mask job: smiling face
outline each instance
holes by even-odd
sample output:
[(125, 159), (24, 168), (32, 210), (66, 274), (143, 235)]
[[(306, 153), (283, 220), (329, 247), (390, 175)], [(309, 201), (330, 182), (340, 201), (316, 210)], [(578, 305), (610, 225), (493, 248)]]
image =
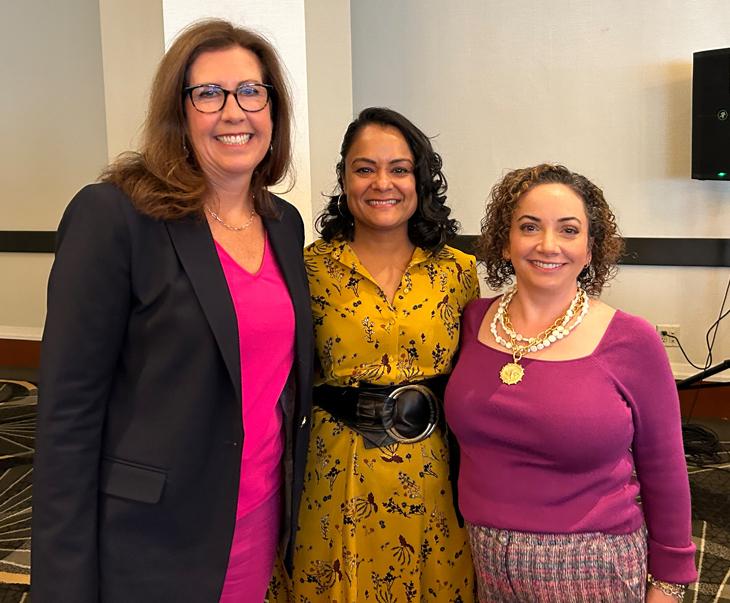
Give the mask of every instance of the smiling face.
[[(265, 156), (270, 146), (272, 133), (271, 102), (260, 112), (245, 112), (239, 107), (233, 94), (229, 94), (223, 109), (215, 113), (202, 113), (195, 109), (188, 96), (185, 101), (188, 134), (202, 170), (214, 188), (248, 183), (255, 168)], [(215, 84), (232, 91), (243, 83), (263, 83), (261, 67), (257, 57), (249, 50), (237, 46), (225, 50), (205, 52), (194, 61), (190, 69), (188, 85)]]
[(510, 229), (509, 246), (504, 251), (504, 257), (512, 261), (518, 286), (575, 294), (577, 276), (591, 260), (589, 226), (582, 199), (565, 184), (539, 184), (527, 192), (520, 200), (513, 215)]
[(354, 218), (355, 239), (367, 231), (390, 231), (408, 237), (408, 220), (415, 212), (418, 204), (414, 171), (414, 159), (406, 140), (399, 130), (393, 127), (383, 127), (371, 124), (363, 128), (353, 143), (345, 159), (345, 173), (341, 175), (348, 207)]

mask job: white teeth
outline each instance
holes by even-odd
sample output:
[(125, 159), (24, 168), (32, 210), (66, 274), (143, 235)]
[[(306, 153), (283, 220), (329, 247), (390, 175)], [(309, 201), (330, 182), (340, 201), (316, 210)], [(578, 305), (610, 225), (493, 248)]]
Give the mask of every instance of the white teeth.
[(250, 139), (252, 135), (250, 134), (242, 134), (240, 135), (221, 135), (214, 137), (219, 141), (225, 144), (236, 145), (241, 145), (247, 143)]
[(534, 264), (539, 267), (546, 269), (551, 269), (556, 268), (562, 265), (563, 264), (557, 263), (546, 263), (537, 261), (533, 261)]
[(387, 200), (368, 200), (366, 204), (378, 206), (383, 205), (395, 205), (398, 201), (394, 199), (391, 199)]

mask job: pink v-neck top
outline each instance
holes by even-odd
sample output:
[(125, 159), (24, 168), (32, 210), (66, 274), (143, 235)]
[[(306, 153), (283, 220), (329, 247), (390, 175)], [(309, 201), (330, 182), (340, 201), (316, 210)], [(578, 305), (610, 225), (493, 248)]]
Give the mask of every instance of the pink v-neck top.
[[(593, 354), (573, 360), (551, 361), (523, 358), (524, 378), (516, 385), (506, 385), (499, 379), (500, 368), (512, 360), (511, 354), (486, 346), (477, 339), (479, 327), (493, 299), (480, 299), (469, 304), (463, 314), (461, 352), (445, 393), (446, 417), (461, 446), (461, 464), (458, 484), (460, 508), (466, 520), (475, 525), (535, 533), (586, 533), (627, 534), (639, 529), (645, 519), (648, 528), (649, 570), (659, 580), (686, 584), (696, 579), (691, 531), (690, 495), (682, 441), (678, 396), (666, 353), (656, 332), (645, 320), (617, 311)], [(642, 507), (636, 502), (640, 492)]]
[(237, 517), (242, 517), (257, 508), (276, 492), (282, 482), (281, 460), (284, 446), (283, 415), (278, 401), (291, 369), (294, 357), (295, 320), (293, 307), (287, 287), (266, 239), (263, 262), (257, 275), (247, 272), (216, 242), (218, 252), (233, 301), (237, 317), (241, 364), (242, 408), (244, 435)]

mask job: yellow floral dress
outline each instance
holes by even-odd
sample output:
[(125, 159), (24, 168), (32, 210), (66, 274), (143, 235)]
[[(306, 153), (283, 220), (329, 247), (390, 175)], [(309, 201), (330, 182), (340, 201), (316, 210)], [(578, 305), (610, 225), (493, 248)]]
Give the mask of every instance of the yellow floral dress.
[[(404, 603), (439, 602), (470, 603), (475, 600), (473, 569), (466, 532), (457, 522), (449, 478), (448, 451), (440, 429), (423, 442), (366, 449), (362, 437), (322, 409), (314, 407), (309, 453), (294, 556), (294, 573), (291, 581), (279, 561), (270, 587), (270, 601), (281, 603)], [(447, 246), (435, 255), (417, 247), (391, 304), (347, 243), (339, 238), (329, 243), (320, 240), (305, 248), (305, 263), (309, 276), (318, 360), (315, 385), (356, 386), (362, 382), (391, 385), (450, 373), (459, 341), (460, 317), (466, 304), (480, 295), (474, 258)]]

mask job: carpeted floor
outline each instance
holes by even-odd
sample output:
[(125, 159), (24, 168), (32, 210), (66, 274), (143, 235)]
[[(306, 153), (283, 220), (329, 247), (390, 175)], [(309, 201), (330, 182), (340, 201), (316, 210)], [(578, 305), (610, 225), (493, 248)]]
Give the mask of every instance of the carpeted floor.
[(0, 385), (0, 583), (0, 603), (25, 603), (29, 602), (30, 552), (30, 531), (32, 480), (32, 461), (35, 427), (35, 409), (37, 401), (37, 388), (29, 382), (1, 380)]
[[(32, 479), (32, 462), (37, 396), (37, 390), (33, 384), (21, 381), (0, 380), (0, 603), (29, 603), (30, 543), (30, 530)], [(689, 588), (684, 603), (730, 603), (730, 453), (730, 421), (697, 419), (692, 422), (710, 427), (718, 434), (723, 450), (713, 466), (695, 467), (690, 464), (690, 483), (693, 505), (693, 537), (697, 546), (697, 562), (700, 578), (699, 582)]]
[(692, 422), (711, 428), (717, 435), (722, 449), (713, 460), (714, 465), (702, 467), (693, 466), (694, 459), (688, 457), (693, 519), (693, 538), (697, 547), (696, 559), (700, 581), (689, 589), (684, 599), (685, 603), (730, 603), (730, 453), (730, 422), (719, 419), (697, 419)]

